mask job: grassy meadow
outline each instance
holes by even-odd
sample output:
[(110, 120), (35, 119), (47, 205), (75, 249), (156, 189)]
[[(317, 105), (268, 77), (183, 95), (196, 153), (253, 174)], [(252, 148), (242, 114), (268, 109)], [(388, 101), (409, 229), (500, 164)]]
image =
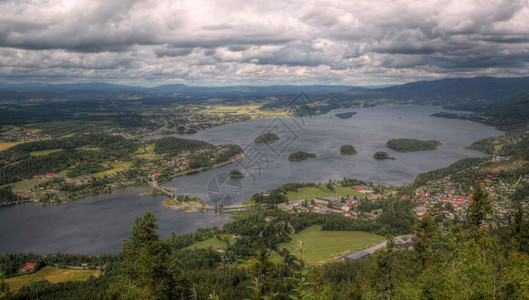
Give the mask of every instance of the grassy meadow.
[(38, 281), (47, 280), (52, 283), (56, 283), (70, 281), (83, 281), (87, 280), (92, 276), (97, 277), (101, 275), (101, 270), (77, 270), (61, 269), (47, 266), (43, 268), (35, 273), (9, 278), (5, 280), (8, 285), (12, 291), (16, 292), (22, 287)]
[(294, 255), (298, 256), (299, 252), (297, 249), (299, 241), (303, 241), (305, 252), (303, 256), (304, 261), (310, 264), (321, 264), (332, 260), (336, 255), (344, 255), (353, 251), (367, 248), (384, 241), (384, 237), (372, 233), (357, 231), (322, 231), (320, 225), (315, 225), (291, 236), (292, 240), (288, 243), (282, 244), (279, 246), (286, 248)]

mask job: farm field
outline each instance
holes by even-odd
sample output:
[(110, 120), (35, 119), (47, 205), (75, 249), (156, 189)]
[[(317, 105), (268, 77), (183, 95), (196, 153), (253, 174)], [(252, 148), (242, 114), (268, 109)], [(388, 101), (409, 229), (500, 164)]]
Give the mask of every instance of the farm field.
[(22, 287), (38, 281), (47, 280), (52, 283), (56, 283), (70, 281), (83, 281), (87, 280), (92, 276), (97, 277), (101, 275), (101, 270), (76, 270), (62, 269), (51, 267), (45, 267), (33, 274), (23, 275), (11, 278), (6, 279), (5, 281), (10, 287), (11, 291), (18, 291)]
[(347, 197), (348, 194), (351, 197), (355, 196), (362, 197), (366, 195), (351, 189), (350, 187), (346, 187), (336, 186), (335, 189), (336, 192), (334, 192), (325, 187), (324, 188), (316, 187), (305, 187), (299, 188), (296, 192), (290, 191), (286, 194), (289, 201), (292, 201), (306, 199), (312, 199), (316, 197), (326, 198), (337, 197)]
[(112, 169), (92, 174), (90, 175), (97, 178), (99, 178), (111, 175), (120, 172), (124, 171), (132, 167), (133, 163), (128, 161), (124, 161), (124, 162), (111, 163)]
[(303, 256), (304, 261), (310, 264), (320, 264), (325, 262), (332, 261), (335, 256), (340, 255), (344, 255), (355, 250), (364, 249), (384, 241), (384, 237), (372, 233), (357, 231), (322, 231), (320, 225), (315, 225), (291, 236), (292, 240), (288, 243), (279, 245), (289, 250), (292, 254), (297, 256), (299, 253), (297, 249), (299, 241), (303, 241), (304, 247), (306, 251)]
[[(221, 247), (226, 247), (226, 243), (225, 242), (220, 240), (215, 237), (199, 242), (196, 243), (184, 248), (185, 249), (196, 249), (194, 248), (201, 249), (206, 249), (210, 247), (214, 248), (215, 249)], [(228, 238), (232, 244), (236, 240), (232, 238), (230, 234), (221, 234), (220, 236), (223, 238)]]
[(2, 151), (12, 147), (18, 144), (22, 143), (24, 142), (2, 142), (4, 143), (0, 143), (0, 151)]
[(236, 106), (222, 105), (208, 106), (207, 109), (200, 110), (201, 113), (210, 114), (223, 114), (238, 115), (245, 114), (249, 115), (253, 118), (283, 116), (288, 116), (288, 113), (283, 111), (274, 111), (260, 110), (261, 104), (251, 104), (249, 105), (242, 105)]

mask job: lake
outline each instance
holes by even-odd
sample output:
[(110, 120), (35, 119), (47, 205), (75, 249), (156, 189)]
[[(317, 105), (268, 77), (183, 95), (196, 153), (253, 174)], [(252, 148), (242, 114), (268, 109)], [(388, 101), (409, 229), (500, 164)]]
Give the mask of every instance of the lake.
[[(462, 148), (479, 139), (504, 134), (491, 127), (468, 121), (428, 117), (433, 113), (445, 110), (438, 107), (414, 106), (381, 106), (371, 108), (334, 110), (326, 114), (298, 119), (287, 118), (268, 118), (213, 128), (184, 137), (205, 140), (214, 144), (234, 143), (240, 145), (247, 153), (247, 157), (235, 163), (196, 174), (178, 177), (167, 183), (165, 187), (176, 189), (176, 193), (184, 193), (198, 196), (211, 204), (229, 205), (243, 202), (257, 192), (275, 188), (287, 182), (324, 182), (330, 179), (354, 178), (386, 185), (398, 185), (410, 183), (420, 173), (444, 167), (460, 159), (468, 157), (479, 157), (484, 154)], [(165, 238), (173, 231), (179, 234), (193, 232), (199, 227), (221, 226), (230, 220), (229, 215), (211, 212), (197, 213), (188, 213), (166, 209), (161, 206), (162, 196), (143, 196), (139, 194), (147, 188), (132, 188), (108, 194), (89, 197), (59, 206), (41, 207), (34, 204), (27, 204), (0, 208), (0, 253), (13, 252), (32, 252), (43, 254), (62, 252), (89, 254), (118, 253), (124, 239), (128, 236), (135, 217), (147, 211), (153, 212), (158, 219), (160, 234)], [(435, 139), (443, 143), (437, 150), (409, 153), (399, 153), (385, 147), (386, 141), (393, 138)], [(282, 138), (275, 144), (254, 146), (252, 141), (263, 132), (274, 132)], [(298, 162), (289, 162), (286, 157), (294, 151), (304, 151), (318, 154), (316, 158)], [(352, 144), (359, 153), (352, 156), (340, 156), (339, 149), (342, 144)], [(227, 175), (234, 167), (247, 174), (241, 180), (229, 179)], [(385, 151), (396, 160), (376, 160), (371, 157), (375, 151)], [(351, 119), (339, 119), (335, 113), (357, 111)]]

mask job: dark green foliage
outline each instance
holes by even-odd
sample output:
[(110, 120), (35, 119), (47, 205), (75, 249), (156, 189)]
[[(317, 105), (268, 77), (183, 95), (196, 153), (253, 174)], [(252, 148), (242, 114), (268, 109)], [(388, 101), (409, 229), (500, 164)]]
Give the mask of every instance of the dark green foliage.
[(345, 112), (347, 113), (343, 113), (335, 114), (335, 116), (341, 119), (346, 119), (350, 118), (356, 114), (358, 113), (356, 112)]
[(512, 156), (513, 159), (522, 159), (528, 161), (529, 161), (529, 138), (525, 137), (514, 143), (508, 143), (504, 146), (500, 152), (500, 155), (507, 156)]
[(384, 249), (377, 251), (374, 256), (374, 262), (375, 262), (373, 270), (370, 273), (370, 278), (369, 282), (373, 293), (383, 299), (391, 299), (395, 292), (395, 280), (393, 276), (394, 270), (394, 250), (393, 252), (394, 245), (394, 241), (392, 237), (389, 237), (387, 241), (387, 245)]
[(71, 166), (80, 161), (92, 160), (94, 153), (87, 153), (93, 151), (80, 151), (70, 150), (66, 151), (57, 152), (42, 156), (29, 157), (26, 159), (16, 163), (7, 165), (1, 168), (0, 169), (0, 185), (16, 182), (36, 175), (62, 171), (68, 167)]
[(107, 291), (109, 284), (107, 278), (92, 278), (84, 282), (78, 282), (72, 281), (54, 284), (53, 284), (48, 281), (39, 281), (31, 284), (20, 289), (17, 294), (13, 295), (9, 299), (17, 300), (34, 299), (50, 300), (61, 299), (84, 299), (88, 300), (95, 299), (108, 299)]
[(77, 165), (68, 171), (67, 174), (68, 177), (74, 177), (91, 174), (101, 172), (106, 170), (110, 168), (106, 167), (105, 167), (99, 163), (89, 162), (84, 162)]
[(312, 186), (316, 186), (316, 184), (312, 183), (287, 183), (289, 184), (285, 184), (280, 187), (275, 189), (274, 191), (280, 192), (285, 194), (289, 191), (297, 191), (299, 188), (304, 187)]
[(170, 299), (186, 297), (189, 293), (188, 286), (177, 261), (173, 255), (168, 242), (161, 240), (156, 232), (157, 228), (156, 219), (150, 212), (146, 212), (143, 218), (137, 216), (132, 231), (132, 236), (123, 243), (122, 252), (124, 259), (122, 266), (123, 276), (119, 285), (125, 284), (125, 286), (115, 286), (114, 293), (119, 297), (129, 298), (132, 295), (136, 297), (163, 298)]
[(353, 155), (357, 153), (356, 149), (351, 145), (342, 145), (340, 148), (340, 154), (343, 155)]
[[(132, 141), (119, 136), (113, 136), (105, 134), (93, 134), (89, 135), (79, 135), (66, 138), (62, 138), (19, 144), (7, 150), (0, 152), (0, 163), (4, 164), (0, 169), (0, 185), (16, 182), (33, 176), (59, 172), (67, 168), (76, 164), (82, 165), (86, 162), (104, 161), (104, 160), (128, 158), (130, 153), (137, 149), (137, 145)], [(93, 170), (103, 170), (91, 163), (89, 166), (79, 166), (79, 169), (73, 171), (73, 175), (89, 174), (87, 172)], [(28, 152), (47, 150), (52, 149), (65, 149), (64, 151), (56, 152), (40, 156), (30, 156)], [(97, 148), (101, 149), (97, 151), (92, 151), (78, 150), (78, 148)]]
[(231, 144), (222, 145), (222, 147), (226, 148), (226, 146), (229, 150), (225, 151), (216, 158), (215, 163), (216, 164), (224, 162), (236, 155), (243, 153), (243, 151), (241, 147), (237, 145)]
[(229, 174), (229, 176), (232, 178), (238, 179), (246, 177), (245, 176), (240, 170), (236, 169), (232, 170)]
[(184, 202), (196, 201), (200, 201), (202, 200), (198, 197), (194, 197), (189, 195), (178, 195), (176, 198), (177, 201)]
[(344, 178), (341, 183), (342, 186), (344, 187), (348, 187), (358, 185), (366, 185), (366, 183), (364, 181), (352, 178)]
[(433, 219), (426, 213), (417, 223), (415, 226), (415, 234), (417, 238), (414, 244), (414, 247), (417, 258), (421, 263), (421, 267), (425, 268), (430, 261), (433, 255), (432, 251), (432, 245), (434, 245), (438, 236), (438, 230), (435, 224)]
[(10, 186), (5, 186), (0, 188), (0, 204), (4, 203), (8, 203), (15, 202), (19, 200), (19, 197), (12, 192), (12, 187)]
[(426, 184), (428, 181), (437, 180), (447, 176), (453, 174), (457, 173), (465, 169), (475, 166), (484, 161), (484, 159), (480, 158), (467, 158), (460, 160), (453, 164), (445, 168), (440, 169), (432, 171), (426, 173), (422, 173), (417, 176), (414, 185), (418, 186)]
[(383, 151), (377, 151), (377, 152), (373, 154), (373, 158), (381, 160), (388, 159), (395, 159), (391, 157), (390, 158), (389, 154)]
[(511, 199), (513, 202), (518, 203), (527, 203), (527, 201), (529, 198), (529, 183), (524, 183), (517, 187), (516, 191), (512, 194)]
[(99, 134), (87, 134), (77, 135), (70, 137), (39, 141), (19, 144), (7, 150), (10, 151), (15, 151), (28, 152), (55, 149), (72, 149), (84, 147), (89, 148), (102, 148), (115, 154), (122, 153), (130, 153), (136, 150), (137, 146), (132, 140), (128, 140), (121, 136), (114, 136), (106, 134)]
[(271, 133), (267, 133), (263, 134), (254, 139), (254, 144), (258, 145), (263, 144), (270, 144), (275, 142), (279, 140), (280, 139), (278, 135)]
[(475, 150), (491, 155), (495, 153), (495, 146), (494, 144), (495, 138), (491, 137), (492, 138), (487, 138), (477, 141), (473, 143), (468, 147), (466, 148), (470, 149)]
[(473, 202), (469, 206), (467, 214), (467, 226), (472, 237), (478, 240), (479, 236), (479, 231), (482, 226), (487, 222), (492, 221), (492, 211), (493, 213), (492, 201), (490, 197), (480, 184), (476, 184), (473, 189), (473, 194), (472, 198)]
[(291, 153), (288, 158), (289, 161), (302, 161), (308, 159), (317, 157), (317, 155), (313, 153), (303, 152), (304, 151), (299, 151), (297, 152)]
[(177, 153), (184, 150), (193, 150), (207, 146), (212, 145), (204, 141), (172, 137), (167, 137), (155, 140), (155, 148), (154, 152), (158, 154), (163, 153)]
[(399, 139), (394, 139), (387, 141), (386, 146), (391, 149), (401, 152), (426, 151), (424, 150), (436, 150), (441, 143), (437, 141), (433, 140), (429, 140), (425, 141), (414, 139), (404, 138)]
[(272, 191), (267, 194), (259, 193), (256, 194), (251, 198), (255, 203), (277, 204), (289, 202), (287, 198), (284, 194), (277, 191)]
[(186, 249), (187, 250), (175, 251), (175, 257), (180, 263), (181, 268), (185, 271), (192, 270), (197, 270), (212, 269), (217, 267), (221, 264), (222, 260), (222, 256), (219, 252), (214, 249), (196, 249), (192, 250)]

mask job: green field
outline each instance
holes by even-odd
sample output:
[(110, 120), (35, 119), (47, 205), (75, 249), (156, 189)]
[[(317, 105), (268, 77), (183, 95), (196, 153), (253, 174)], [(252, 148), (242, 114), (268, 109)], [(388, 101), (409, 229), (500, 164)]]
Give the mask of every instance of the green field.
[[(221, 247), (225, 248), (227, 245), (226, 243), (220, 240), (215, 237), (208, 239), (191, 245), (183, 249), (196, 249), (194, 248), (201, 249), (206, 249), (210, 247), (214, 248), (215, 249)], [(231, 236), (231, 234), (220, 234), (220, 237), (224, 238), (228, 238), (230, 241), (230, 243), (234, 243), (235, 241)]]
[(101, 275), (101, 270), (76, 270), (62, 269), (51, 267), (45, 267), (33, 274), (24, 275), (6, 279), (6, 283), (9, 284), (11, 291), (17, 292), (21, 287), (38, 281), (47, 280), (52, 283), (56, 283), (70, 281), (84, 281), (88, 280), (92, 276), (97, 277)]
[(207, 114), (223, 114), (238, 115), (245, 114), (250, 115), (251, 118), (271, 117), (282, 116), (288, 116), (288, 113), (284, 111), (279, 111), (259, 110), (263, 103), (258, 104), (240, 105), (231, 106), (227, 105), (222, 105), (206, 106), (206, 108), (199, 111), (200, 113)]
[(12, 147), (18, 144), (22, 143), (24, 142), (2, 142), (4, 143), (0, 143), (0, 151), (2, 151)]
[(366, 195), (353, 190), (349, 187), (335, 186), (335, 192), (332, 191), (325, 187), (305, 187), (299, 188), (296, 192), (290, 191), (286, 194), (289, 201), (292, 201), (306, 199), (312, 199), (316, 197), (326, 198), (339, 197), (347, 197), (348, 194), (351, 197), (355, 196), (362, 197)]
[(303, 241), (305, 250), (303, 260), (310, 264), (320, 264), (325, 262), (332, 261), (335, 256), (340, 255), (344, 255), (355, 250), (364, 249), (384, 241), (384, 237), (372, 233), (357, 231), (321, 231), (321, 225), (315, 225), (291, 236), (292, 241), (279, 246), (288, 249), (294, 255), (299, 255), (297, 248), (299, 241)]
[(28, 191), (35, 187), (38, 183), (38, 180), (33, 178), (29, 179), (28, 179), (11, 184), (13, 186), (12, 191), (15, 192), (23, 192)]
[(133, 166), (133, 162), (124, 161), (126, 162), (111, 163), (112, 169), (92, 174), (90, 175), (97, 178), (98, 178), (111, 175), (120, 172), (124, 171), (131, 168)]

